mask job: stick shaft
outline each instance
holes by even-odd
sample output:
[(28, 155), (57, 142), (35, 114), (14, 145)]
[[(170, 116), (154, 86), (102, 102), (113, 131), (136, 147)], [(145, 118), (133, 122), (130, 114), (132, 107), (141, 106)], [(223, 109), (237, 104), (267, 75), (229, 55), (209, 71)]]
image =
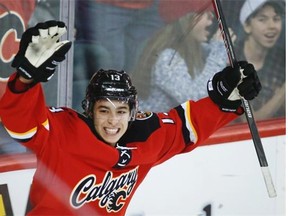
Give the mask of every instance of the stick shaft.
[[(242, 103), (245, 111), (245, 115), (249, 126), (250, 131), (255, 148), (259, 162), (265, 182), (269, 197), (276, 197), (276, 192), (272, 180), (265, 154), (261, 140), (259, 134), (253, 114), (250, 103), (242, 97)], [(233, 45), (226, 22), (222, 9), (221, 5), (220, 0), (212, 0), (218, 22), (226, 49), (229, 59), (231, 66), (234, 67), (238, 65), (234, 50)]]

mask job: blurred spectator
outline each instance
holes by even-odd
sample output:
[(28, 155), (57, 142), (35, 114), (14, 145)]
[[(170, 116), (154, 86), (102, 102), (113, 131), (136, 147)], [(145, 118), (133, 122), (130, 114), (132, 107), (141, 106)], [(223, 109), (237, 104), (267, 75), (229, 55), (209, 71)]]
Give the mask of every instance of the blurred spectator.
[(161, 1), (159, 7), (160, 13), (164, 19), (169, 24), (162, 29), (150, 40), (139, 61), (138, 66), (132, 73), (135, 85), (137, 86), (139, 98), (139, 107), (143, 110), (151, 110), (156, 112), (165, 110), (189, 99), (196, 100), (207, 95), (206, 84), (208, 79), (212, 77), (214, 73), (220, 70), (227, 65), (228, 59), (220, 31), (217, 31), (213, 38), (209, 41), (211, 32), (209, 31), (213, 23), (213, 9), (211, 1), (206, 0), (180, 1), (175, 0), (173, 1)]
[(254, 110), (254, 115), (256, 120), (266, 119), (276, 117), (285, 117), (285, 37), (280, 37), (280, 35), (284, 33), (284, 14), (285, 6), (284, 1), (278, 0), (246, 0), (243, 5), (240, 11), (240, 21), (243, 26), (244, 33), (244, 37), (240, 39), (235, 47), (235, 51), (239, 60), (246, 60), (250, 62), (254, 65), (257, 72), (263, 88), (261, 93), (258, 98), (254, 100), (251, 104)]
[(73, 92), (73, 108), (79, 111), (82, 110), (80, 105), (85, 95), (85, 90), (90, 77), (100, 68), (124, 70), (130, 73), (147, 39), (157, 30), (163, 26), (163, 21), (159, 15), (158, 8), (159, 0), (131, 0), (127, 1), (111, 0), (76, 0), (75, 16), (76, 38), (74, 45), (75, 52), (74, 59)]
[(28, 26), (34, 26), (38, 23), (40, 22), (44, 22), (48, 20), (53, 20), (58, 19), (60, 11), (60, 5), (59, 1), (55, 0), (35, 0), (36, 2), (35, 10), (34, 10), (32, 15), (29, 21)]
[[(119, 70), (123, 69), (129, 72), (133, 66), (143, 42), (148, 38), (158, 29), (164, 24), (158, 13), (158, 0), (131, 0), (127, 1), (111, 0), (78, 0), (76, 3), (75, 21), (76, 31), (76, 40), (81, 41), (88, 42), (100, 47), (98, 51), (106, 50), (103, 55), (107, 56), (109, 58), (109, 62), (98, 62), (99, 67), (111, 68)], [(99, 68), (94, 68), (93, 72)], [(92, 76), (88, 73), (88, 77)]]

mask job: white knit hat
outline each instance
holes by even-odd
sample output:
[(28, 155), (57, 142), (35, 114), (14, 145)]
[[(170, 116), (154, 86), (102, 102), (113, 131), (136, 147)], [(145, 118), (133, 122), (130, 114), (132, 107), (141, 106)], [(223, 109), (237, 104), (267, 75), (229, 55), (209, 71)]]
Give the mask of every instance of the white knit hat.
[(267, 0), (246, 0), (242, 7), (240, 11), (240, 22), (241, 22), (243, 26), (249, 16), (255, 11), (265, 4), (267, 1), (271, 1), (271, 2), (280, 4), (281, 2), (278, 0), (279, 1), (273, 0), (275, 1)]

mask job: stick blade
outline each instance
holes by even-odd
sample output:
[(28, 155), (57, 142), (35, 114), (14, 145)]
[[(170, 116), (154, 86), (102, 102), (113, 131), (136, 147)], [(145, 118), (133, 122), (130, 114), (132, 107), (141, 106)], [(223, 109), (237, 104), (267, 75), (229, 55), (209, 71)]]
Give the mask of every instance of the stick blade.
[(277, 195), (272, 179), (271, 174), (269, 170), (268, 166), (264, 166), (266, 167), (261, 167), (261, 170), (263, 175), (267, 190), (269, 197), (272, 198), (277, 197)]

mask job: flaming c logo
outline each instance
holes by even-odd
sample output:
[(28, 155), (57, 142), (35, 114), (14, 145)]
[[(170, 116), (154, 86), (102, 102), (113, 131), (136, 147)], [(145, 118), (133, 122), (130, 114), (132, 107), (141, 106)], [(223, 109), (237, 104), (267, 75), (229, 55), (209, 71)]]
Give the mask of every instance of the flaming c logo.
[(1, 72), (6, 71), (10, 73), (12, 69), (10, 65), (14, 57), (18, 51), (19, 45), (20, 40), (22, 35), (25, 30), (25, 25), (23, 20), (19, 14), (13, 11), (7, 11), (1, 14), (0, 15), (0, 27), (1, 25), (0, 34), (0, 64)]

